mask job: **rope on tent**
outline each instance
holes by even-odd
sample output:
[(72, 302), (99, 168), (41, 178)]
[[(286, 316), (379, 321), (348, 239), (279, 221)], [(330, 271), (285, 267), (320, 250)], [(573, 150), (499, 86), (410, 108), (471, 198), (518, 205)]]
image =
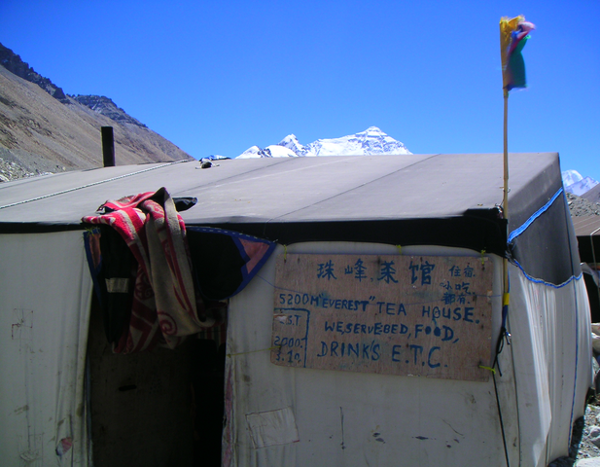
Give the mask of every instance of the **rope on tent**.
[(497, 386), (496, 377), (496, 372), (493, 368), (497, 367), (499, 376), (502, 377), (502, 372), (499, 363), (498, 357), (504, 347), (505, 340), (508, 345), (510, 345), (509, 339), (510, 335), (506, 328), (506, 322), (508, 314), (509, 299), (510, 293), (510, 286), (507, 266), (505, 257), (504, 261), (505, 273), (505, 291), (503, 295), (502, 312), (502, 320), (493, 363), (492, 366), (492, 375), (499, 418), (503, 441), (506, 463), (508, 467), (510, 467), (510, 462), (509, 457), (505, 430)]
[(506, 461), (507, 466), (510, 467), (506, 436), (499, 396), (496, 379), (496, 372), (494, 367), (497, 367), (499, 376), (502, 377), (502, 373), (499, 365), (498, 356), (503, 350), (505, 340), (510, 345), (508, 338), (510, 336), (505, 327), (505, 322), (507, 314), (504, 310), (508, 310), (508, 293), (504, 294), (504, 299), (502, 323), (499, 337), (496, 348), (496, 352), (492, 369), (492, 377), (494, 385), (495, 395), (503, 441)]
[(495, 392), (498, 411), (502, 434), (506, 461), (508, 467), (510, 467), (510, 464), (508, 452), (505, 432), (501, 408), (499, 399), (497, 386), (495, 372), (493, 372), (492, 375), (494, 386)]

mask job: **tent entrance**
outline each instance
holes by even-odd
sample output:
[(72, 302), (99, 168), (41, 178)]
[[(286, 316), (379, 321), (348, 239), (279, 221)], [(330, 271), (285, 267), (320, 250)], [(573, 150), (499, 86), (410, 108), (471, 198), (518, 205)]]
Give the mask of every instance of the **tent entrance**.
[(104, 332), (100, 306), (94, 297), (91, 314), (88, 351), (91, 433), (94, 465), (115, 467), (136, 465), (153, 466), (220, 466), (221, 436), (223, 421), (223, 402), (224, 344), (219, 348), (214, 340), (202, 340), (192, 336), (174, 350), (160, 348), (150, 351), (126, 355), (114, 354)]

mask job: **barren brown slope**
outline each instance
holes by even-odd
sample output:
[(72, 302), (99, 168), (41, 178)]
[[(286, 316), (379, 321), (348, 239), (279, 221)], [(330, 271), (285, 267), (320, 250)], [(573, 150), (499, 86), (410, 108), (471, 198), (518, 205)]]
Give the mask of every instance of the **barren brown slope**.
[(114, 127), (116, 160), (118, 165), (160, 161), (193, 160), (189, 155), (167, 140), (146, 127), (128, 123), (119, 123), (104, 116), (79, 103), (70, 97), (66, 98), (68, 103), (61, 103), (38, 86), (22, 79), (0, 65), (0, 158), (10, 162), (14, 162), (34, 173), (59, 171), (80, 168), (98, 167), (102, 165), (101, 126), (110, 126)]

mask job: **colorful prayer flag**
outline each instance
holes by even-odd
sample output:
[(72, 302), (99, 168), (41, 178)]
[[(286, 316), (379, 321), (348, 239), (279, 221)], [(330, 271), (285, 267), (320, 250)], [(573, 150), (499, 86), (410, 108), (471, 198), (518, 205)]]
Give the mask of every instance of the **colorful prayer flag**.
[(501, 55), (502, 59), (503, 81), (503, 88), (508, 91), (514, 88), (526, 88), (525, 66), (521, 52), (526, 42), (530, 38), (529, 34), (535, 27), (533, 23), (525, 21), (525, 16), (519, 16), (511, 19), (503, 17), (500, 21)]

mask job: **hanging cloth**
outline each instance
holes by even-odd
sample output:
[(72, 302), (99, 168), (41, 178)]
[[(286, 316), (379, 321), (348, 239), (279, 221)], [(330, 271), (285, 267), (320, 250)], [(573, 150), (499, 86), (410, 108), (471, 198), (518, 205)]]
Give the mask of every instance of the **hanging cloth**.
[[(128, 277), (104, 277), (103, 285), (109, 294), (132, 294), (129, 322), (126, 332), (114, 332), (121, 337), (114, 344), (114, 352), (119, 353), (131, 353), (150, 349), (161, 343), (173, 349), (187, 336), (214, 325), (213, 320), (205, 316), (203, 301), (194, 293), (194, 283), (186, 236), (185, 224), (175, 208), (175, 204), (165, 188), (156, 191), (139, 194), (104, 203), (98, 211), (99, 215), (87, 216), (82, 219), (84, 223), (107, 226), (116, 231), (126, 244), (137, 264), (132, 280)], [(105, 263), (109, 258), (102, 258)]]

